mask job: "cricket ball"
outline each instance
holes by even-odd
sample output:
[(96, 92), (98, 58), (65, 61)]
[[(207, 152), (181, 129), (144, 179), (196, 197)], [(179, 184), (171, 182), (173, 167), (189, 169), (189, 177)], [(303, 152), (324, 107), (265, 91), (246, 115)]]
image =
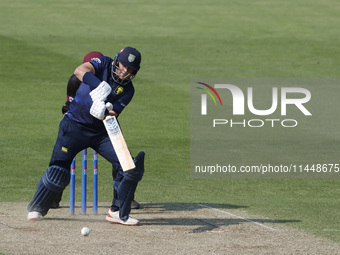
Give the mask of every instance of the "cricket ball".
[(91, 230), (91, 229), (87, 227), (83, 227), (81, 230), (81, 234), (84, 236), (88, 236), (90, 234)]

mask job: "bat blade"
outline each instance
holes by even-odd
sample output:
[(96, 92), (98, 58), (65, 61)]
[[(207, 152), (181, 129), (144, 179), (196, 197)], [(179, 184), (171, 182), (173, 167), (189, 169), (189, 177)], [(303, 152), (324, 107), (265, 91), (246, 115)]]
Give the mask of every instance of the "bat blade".
[(103, 121), (104, 124), (110, 139), (115, 151), (122, 168), (124, 172), (127, 172), (132, 170), (135, 169), (135, 165), (127, 145), (120, 128), (119, 124), (117, 120), (114, 116), (107, 116)]

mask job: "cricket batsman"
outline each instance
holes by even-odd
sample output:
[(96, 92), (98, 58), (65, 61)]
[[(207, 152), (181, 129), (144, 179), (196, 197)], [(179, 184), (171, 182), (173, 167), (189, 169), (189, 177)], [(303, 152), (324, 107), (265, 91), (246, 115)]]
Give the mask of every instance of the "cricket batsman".
[(27, 216), (27, 220), (39, 220), (46, 215), (52, 204), (70, 182), (70, 166), (73, 159), (83, 149), (90, 147), (107, 160), (118, 170), (114, 185), (114, 195), (111, 207), (106, 217), (106, 221), (126, 225), (138, 225), (139, 221), (129, 216), (131, 209), (131, 202), (138, 184), (144, 173), (144, 152), (140, 152), (134, 159), (135, 167), (134, 171), (123, 172), (115, 151), (104, 126), (103, 121), (107, 115), (118, 116), (131, 101), (134, 94), (134, 88), (132, 80), (140, 69), (141, 55), (137, 49), (130, 47), (125, 47), (113, 58), (103, 56), (82, 64), (73, 72), (81, 82), (74, 99), (70, 104), (69, 109), (60, 122), (58, 136), (54, 147), (49, 166), (38, 183), (35, 195), (27, 208), (29, 212)]
[[(65, 114), (67, 113), (70, 107), (70, 103), (74, 100), (76, 93), (80, 86), (82, 82), (73, 74), (72, 75), (68, 80), (67, 89), (67, 101), (66, 101), (64, 106), (62, 106), (62, 113)], [(93, 51), (89, 52), (84, 56), (83, 63), (88, 62), (97, 58), (100, 57), (105, 56), (100, 52), (96, 51)], [(62, 191), (56, 198), (56, 200), (52, 203), (51, 208), (56, 209), (60, 207), (60, 202), (62, 198)], [(137, 201), (133, 200), (132, 199), (131, 205), (131, 209), (139, 209), (140, 205)], [(113, 165), (112, 167), (112, 174), (113, 180), (116, 178), (118, 171)]]

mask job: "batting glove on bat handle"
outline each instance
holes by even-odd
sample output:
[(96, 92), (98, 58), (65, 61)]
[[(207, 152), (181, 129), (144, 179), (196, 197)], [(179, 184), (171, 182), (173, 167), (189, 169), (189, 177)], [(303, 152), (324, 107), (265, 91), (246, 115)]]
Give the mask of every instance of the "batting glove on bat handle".
[(94, 117), (100, 120), (103, 120), (105, 118), (105, 114), (106, 108), (104, 101), (99, 100), (95, 100), (92, 105), (90, 109), (90, 114)]
[(91, 97), (93, 102), (97, 100), (104, 101), (105, 101), (107, 97), (111, 92), (112, 91), (111, 87), (107, 82), (103, 81), (98, 85), (98, 87), (93, 90), (89, 93)]
[(113, 109), (113, 107), (112, 103), (108, 102), (107, 101), (106, 106), (107, 111), (109, 111)]

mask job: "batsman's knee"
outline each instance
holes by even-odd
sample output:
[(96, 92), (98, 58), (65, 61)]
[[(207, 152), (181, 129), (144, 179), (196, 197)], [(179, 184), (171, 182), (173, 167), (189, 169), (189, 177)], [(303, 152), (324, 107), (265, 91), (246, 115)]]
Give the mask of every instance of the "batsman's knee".
[(42, 177), (42, 181), (45, 187), (50, 190), (56, 192), (63, 191), (70, 181), (70, 170), (69, 170), (65, 168), (53, 165), (47, 169), (45, 173)]
[(136, 167), (134, 170), (126, 173), (120, 171), (116, 174), (113, 186), (115, 190), (118, 190), (121, 183), (124, 180), (132, 182), (136, 182), (138, 183), (142, 178), (145, 170), (144, 169), (144, 160), (145, 154), (144, 152), (140, 152), (134, 159), (134, 160)]
[(144, 166), (144, 162), (145, 154), (142, 150), (134, 159), (134, 160), (136, 167), (133, 171), (129, 172), (124, 174), (124, 179), (126, 179), (128, 181), (135, 182), (139, 182), (142, 178), (145, 170)]

